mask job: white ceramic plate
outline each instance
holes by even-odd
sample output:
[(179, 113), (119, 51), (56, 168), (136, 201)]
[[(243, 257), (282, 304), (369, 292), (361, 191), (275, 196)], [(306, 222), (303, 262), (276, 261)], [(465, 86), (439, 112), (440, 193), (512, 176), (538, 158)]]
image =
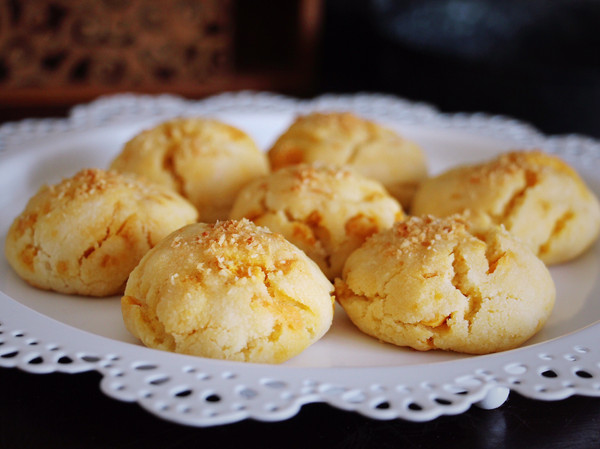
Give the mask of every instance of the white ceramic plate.
[[(461, 413), (475, 403), (489, 408), (502, 404), (509, 388), (534, 399), (558, 400), (576, 394), (600, 397), (600, 357), (599, 353), (600, 317), (600, 244), (575, 261), (550, 269), (557, 286), (556, 308), (544, 329), (521, 348), (494, 355), (470, 356), (440, 351), (418, 352), (381, 343), (358, 332), (339, 308), (330, 333), (303, 353), (280, 366), (226, 362), (157, 351), (143, 347), (126, 330), (122, 322), (118, 297), (99, 299), (76, 297), (36, 290), (20, 280), (2, 257), (0, 285), (0, 366), (17, 367), (32, 372), (76, 372), (95, 370), (104, 375), (100, 386), (105, 393), (122, 401), (135, 401), (154, 414), (179, 423), (204, 426), (235, 422), (249, 417), (261, 420), (282, 420), (295, 415), (303, 404), (320, 401), (378, 419), (402, 418), (416, 421), (432, 419), (440, 415)], [(247, 131), (265, 150), (297, 114), (313, 110), (349, 110), (392, 127), (424, 146), (433, 174), (460, 163), (486, 160), (505, 150), (537, 147), (558, 154), (574, 166), (596, 193), (600, 192), (600, 142), (577, 136), (547, 137), (514, 120), (477, 114), (444, 115), (429, 106), (380, 95), (324, 96), (307, 102), (269, 94), (248, 92), (221, 95), (201, 101), (189, 101), (169, 96), (116, 95), (74, 108), (68, 119), (29, 120), (0, 126), (0, 233), (3, 237), (14, 217), (21, 212), (28, 198), (44, 183), (55, 183), (85, 167), (106, 168), (126, 140), (141, 130), (173, 116), (213, 116)]]

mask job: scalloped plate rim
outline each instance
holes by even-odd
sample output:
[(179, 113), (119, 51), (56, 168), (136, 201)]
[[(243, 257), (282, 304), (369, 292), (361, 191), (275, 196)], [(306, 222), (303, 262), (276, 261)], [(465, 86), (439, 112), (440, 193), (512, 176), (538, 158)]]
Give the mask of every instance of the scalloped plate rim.
[[(427, 408), (424, 412), (391, 407), (392, 411), (365, 406), (364, 402), (347, 403), (340, 397), (327, 397), (325, 388), (310, 390), (309, 383), (322, 384), (318, 379), (308, 382), (305, 376), (324, 379), (339, 373), (366, 372), (390, 375), (415, 373), (422, 370), (423, 365), (372, 367), (339, 367), (333, 368), (276, 366), (214, 360), (163, 352), (104, 337), (63, 323), (34, 310), (1, 293), (0, 298), (0, 310), (13, 308), (35, 320), (47, 321), (53, 330), (81, 335), (83, 341), (110, 342), (127, 354), (143, 354), (148, 359), (185, 360), (180, 368), (203, 365), (230, 371), (241, 369), (259, 377), (267, 366), (270, 373), (282, 374), (294, 380), (290, 383), (306, 384), (305, 391), (288, 401), (287, 407), (263, 412), (257, 409), (206, 416), (173, 414), (166, 410), (157, 410), (140, 397), (131, 398), (107, 387), (113, 365), (119, 361), (107, 352), (92, 362), (77, 359), (73, 365), (43, 361), (40, 367), (9, 358), (0, 358), (0, 366), (7, 367), (13, 366), (32, 372), (78, 372), (94, 370), (102, 374), (101, 388), (107, 394), (117, 399), (137, 401), (142, 407), (162, 418), (185, 424), (203, 426), (236, 422), (243, 419), (277, 420), (286, 419), (296, 414), (301, 405), (311, 402), (325, 402), (344, 410), (353, 410), (376, 419), (402, 418), (417, 421), (432, 419), (440, 415), (460, 413), (483, 398), (492, 389), (499, 386), (508, 388), (535, 399), (557, 400), (576, 394), (600, 397), (600, 386), (593, 384), (588, 388), (564, 387), (553, 392), (534, 391), (529, 384), (507, 382), (511, 375), (495, 376), (480, 369), (473, 375), (473, 369), (483, 357), (497, 369), (504, 361), (511, 360), (518, 364), (555, 347), (582, 347), (581, 356), (595, 352), (580, 345), (570, 346), (581, 337), (590, 345), (588, 338), (600, 335), (600, 320), (556, 338), (503, 352), (456, 360), (430, 362), (427, 366), (442, 365), (449, 369), (442, 375), (436, 373), (435, 378), (451, 375), (470, 378), (480, 381), (479, 385), (450, 407)], [(530, 125), (509, 117), (477, 113), (442, 113), (429, 104), (412, 102), (387, 94), (368, 93), (348, 94), (327, 94), (313, 99), (303, 100), (265, 92), (244, 91), (236, 93), (224, 93), (202, 100), (188, 100), (172, 95), (153, 95), (119, 94), (102, 97), (90, 103), (73, 107), (68, 117), (60, 119), (27, 119), (0, 125), (0, 158), (3, 151), (10, 151), (10, 145), (28, 140), (23, 135), (25, 129), (30, 131), (34, 139), (46, 135), (98, 127), (119, 120), (121, 113), (133, 120), (140, 118), (132, 116), (127, 107), (132, 104), (140, 108), (155, 105), (144, 117), (157, 119), (178, 109), (217, 110), (226, 109), (232, 110), (242, 104), (246, 107), (261, 107), (300, 112), (313, 108), (335, 109), (344, 104), (346, 108), (361, 110), (360, 104), (371, 101), (385, 103), (385, 107), (395, 109), (390, 115), (402, 111), (408, 121), (426, 117), (436, 124), (468, 131), (475, 121), (489, 126), (486, 131), (493, 134), (509, 129), (519, 139), (532, 145), (545, 142), (553, 149), (574, 148), (575, 155), (584, 154), (595, 159), (600, 157), (593, 152), (600, 149), (600, 142), (590, 137), (574, 134), (558, 136), (546, 136)], [(76, 359), (90, 352), (80, 347), (79, 342), (60, 343), (64, 348), (57, 352)], [(374, 397), (368, 390), (365, 379), (358, 379), (351, 387)], [(526, 369), (526, 373), (512, 373), (513, 379), (528, 381), (530, 375), (539, 375)], [(13, 335), (20, 326), (11, 324), (11, 319), (0, 318), (0, 329), (14, 326)], [(11, 348), (10, 344), (0, 346), (0, 356), (5, 356)], [(39, 348), (27, 346), (16, 351), (29, 351), (34, 355)], [(418, 385), (414, 394), (418, 396), (429, 387)], [(10, 332), (5, 332), (0, 338), (1, 343), (8, 342)], [(387, 115), (373, 112), (373, 116), (381, 117)], [(131, 371), (138, 369), (129, 361)], [(598, 367), (598, 360), (592, 360), (592, 365)], [(174, 377), (186, 375), (178, 371)], [(262, 374), (261, 379), (274, 377)], [(18, 336), (12, 335), (13, 341), (18, 341)]]

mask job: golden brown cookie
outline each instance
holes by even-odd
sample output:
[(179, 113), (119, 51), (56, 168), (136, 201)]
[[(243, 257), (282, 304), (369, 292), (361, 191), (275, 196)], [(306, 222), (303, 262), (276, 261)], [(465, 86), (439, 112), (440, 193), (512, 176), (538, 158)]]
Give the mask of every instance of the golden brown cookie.
[(232, 204), (240, 188), (251, 180), (268, 172), (268, 161), (265, 153), (259, 150), (253, 140), (244, 132), (234, 127), (215, 120), (199, 118), (178, 118), (160, 124), (151, 129), (142, 132), (126, 143), (122, 151), (111, 164), (111, 168), (123, 172), (135, 173), (155, 182), (175, 190), (195, 205), (199, 212), (199, 221), (212, 222), (218, 219), (226, 219)]
[(427, 174), (427, 162), (423, 151), (417, 144), (402, 137), (395, 132), (372, 121), (366, 120), (350, 113), (337, 113), (313, 113), (298, 117), (291, 125), (277, 140), (267, 153), (273, 170), (293, 164), (319, 162), (336, 165), (349, 165), (362, 175), (378, 180), (406, 209), (418, 184)]
[(330, 280), (340, 275), (345, 260), (350, 253), (364, 242), (366, 238), (376, 232), (391, 227), (394, 222), (404, 217), (401, 206), (385, 189), (379, 182), (364, 177), (348, 169), (318, 164), (299, 164), (280, 169), (247, 185), (240, 193), (232, 209), (231, 218), (238, 219), (244, 217), (283, 235), (302, 250), (317, 263)]
[(472, 221), (479, 227), (491, 224), (502, 224), (509, 231), (521, 239), (547, 264), (555, 264), (575, 258), (588, 248), (597, 238), (600, 232), (600, 208), (598, 200), (575, 171), (558, 157), (538, 151), (521, 151), (504, 154), (486, 163), (457, 167), (423, 182), (414, 199), (411, 213), (417, 215), (427, 214), (446, 216), (458, 213), (468, 213)]
[(218, 222), (214, 224), (199, 223), (182, 228), (165, 239), (146, 255), (130, 276), (122, 302), (123, 319), (128, 330), (149, 347), (212, 358), (251, 362), (270, 363), (282, 362), (298, 354), (325, 334), (332, 322), (333, 310), (333, 286), (305, 254), (278, 234), (257, 226), (247, 220)]
[(35, 287), (64, 293), (94, 296), (104, 296), (122, 293), (128, 275), (145, 253), (161, 239), (174, 230), (196, 220), (197, 212), (189, 202), (170, 190), (129, 176), (95, 169), (86, 169), (56, 185), (43, 187), (30, 200), (23, 211), (14, 221), (6, 237), (5, 253), (9, 262), (19, 276)]
[(429, 217), (412, 217), (405, 221), (396, 223), (393, 228), (375, 235), (349, 257), (345, 265), (342, 279), (336, 279), (336, 297), (356, 326), (365, 333), (383, 341), (420, 350), (440, 349), (477, 354), (491, 353), (517, 347), (539, 331), (550, 315), (554, 304), (555, 292), (554, 283), (546, 266), (520, 241), (500, 227), (491, 227), (479, 233), (472, 232), (464, 221), (456, 217), (442, 219)]

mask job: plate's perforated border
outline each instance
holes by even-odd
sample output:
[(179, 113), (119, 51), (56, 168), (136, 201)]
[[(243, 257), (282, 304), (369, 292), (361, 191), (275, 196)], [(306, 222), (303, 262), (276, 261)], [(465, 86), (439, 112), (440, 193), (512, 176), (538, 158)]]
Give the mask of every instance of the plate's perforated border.
[[(600, 323), (554, 341), (503, 353), (444, 363), (441, 369), (434, 365), (390, 368), (299, 369), (224, 362), (165, 353), (98, 337), (47, 318), (0, 294), (0, 367), (16, 367), (33, 373), (99, 371), (102, 375), (101, 388), (107, 395), (123, 401), (135, 401), (154, 414), (179, 423), (200, 426), (224, 424), (248, 418), (270, 421), (282, 420), (295, 415), (304, 403), (324, 402), (341, 409), (355, 411), (376, 419), (402, 418), (414, 421), (428, 420), (444, 414), (460, 413), (489, 396), (496, 388), (509, 388), (534, 399), (557, 400), (576, 394), (600, 397), (600, 358), (594, 345), (600, 333)], [(511, 141), (524, 147), (539, 147), (587, 165), (600, 165), (600, 141), (577, 135), (546, 137), (527, 125), (508, 118), (481, 114), (441, 114), (428, 105), (413, 103), (387, 95), (364, 94), (339, 96), (329, 95), (310, 100), (298, 100), (267, 93), (244, 92), (220, 95), (197, 102), (170, 96), (116, 95), (74, 108), (68, 119), (25, 120), (0, 126), (0, 151), (10, 151), (31, 139), (105, 126), (129, 120), (236, 111), (301, 113), (310, 110), (350, 110), (367, 117), (462, 130)]]

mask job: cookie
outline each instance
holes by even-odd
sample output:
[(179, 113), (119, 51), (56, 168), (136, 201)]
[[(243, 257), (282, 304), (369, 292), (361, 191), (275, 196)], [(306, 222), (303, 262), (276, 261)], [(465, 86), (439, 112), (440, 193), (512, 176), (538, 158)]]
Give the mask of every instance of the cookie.
[(438, 349), (475, 354), (484, 354), (514, 348), (522, 344), (542, 328), (552, 311), (555, 298), (555, 287), (547, 267), (521, 242), (501, 227), (490, 227), (480, 232), (470, 230), (468, 224), (459, 217), (437, 218), (428, 216), (411, 218), (373, 236), (351, 255), (345, 265), (342, 278), (336, 280), (336, 297), (354, 324), (363, 332), (386, 342), (423, 351)]
[(181, 226), (194, 222), (197, 216), (195, 208), (186, 200), (170, 190), (132, 177), (96, 169), (86, 169), (55, 185), (42, 187), (29, 201), (24, 210), (13, 222), (6, 237), (5, 253), (10, 264), (20, 277), (35, 287), (64, 293), (94, 296), (104, 296), (122, 293), (129, 274), (146, 252), (168, 234)]
[(600, 207), (597, 199), (573, 168), (557, 157), (540, 151), (516, 151), (504, 154), (488, 162), (454, 168), (423, 182), (414, 199), (411, 213), (417, 215), (430, 214), (438, 216), (446, 216), (458, 213), (468, 213), (472, 221), (479, 227), (500, 224), (523, 241), (547, 264), (555, 264), (571, 260), (582, 253), (595, 242), (600, 232)]
[(333, 314), (333, 286), (306, 255), (280, 235), (258, 226), (247, 220), (223, 221), (212, 224), (200, 223), (187, 226), (173, 233), (148, 252), (130, 276), (122, 302), (123, 319), (128, 330), (148, 347), (211, 358), (260, 363), (280, 363), (298, 354), (321, 337), (331, 326)]
[(349, 165), (362, 175), (375, 179), (382, 183), (391, 194), (400, 201), (403, 207), (407, 208), (419, 182), (427, 176), (427, 164), (424, 152), (416, 143), (402, 137), (393, 130), (347, 112), (315, 113), (298, 117), (291, 125), (276, 141), (268, 151), (269, 159), (273, 170), (293, 164), (318, 162), (337, 165)]
[(199, 210), (199, 221), (210, 222), (227, 218), (231, 206), (239, 190), (251, 180), (268, 172), (268, 161), (265, 153), (258, 149), (251, 137), (237, 128), (215, 120), (200, 118), (178, 118), (160, 124), (135, 136), (125, 144), (121, 152), (111, 163), (111, 168), (123, 172), (133, 173), (170, 188), (189, 200)]
[(394, 222), (404, 217), (402, 207), (385, 189), (379, 182), (364, 177), (346, 168), (316, 164), (298, 164), (280, 169), (265, 177), (257, 179), (242, 189), (232, 208), (231, 218), (238, 219), (244, 217), (283, 235), (302, 250), (316, 262), (330, 280), (340, 275), (345, 260), (350, 253), (364, 242), (366, 238), (376, 232), (391, 227)]

